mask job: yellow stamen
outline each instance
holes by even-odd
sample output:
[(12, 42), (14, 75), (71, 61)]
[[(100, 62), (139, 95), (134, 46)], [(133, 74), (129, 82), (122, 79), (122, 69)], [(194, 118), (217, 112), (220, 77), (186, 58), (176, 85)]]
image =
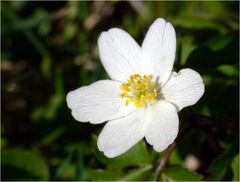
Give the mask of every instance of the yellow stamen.
[(153, 76), (147, 75), (142, 76), (138, 74), (134, 74), (130, 76), (126, 83), (124, 83), (120, 86), (121, 92), (119, 95), (119, 97), (126, 99), (125, 104), (127, 106), (131, 103), (133, 103), (137, 108), (146, 107), (149, 105), (147, 104), (153, 103), (156, 101), (157, 97), (157, 90), (154, 82), (151, 81)]

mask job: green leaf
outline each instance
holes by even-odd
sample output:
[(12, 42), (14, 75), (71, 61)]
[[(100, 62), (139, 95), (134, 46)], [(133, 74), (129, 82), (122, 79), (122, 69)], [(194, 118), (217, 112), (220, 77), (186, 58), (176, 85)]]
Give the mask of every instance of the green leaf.
[(7, 139), (3, 137), (2, 136), (0, 140), (1, 142), (1, 149), (2, 149), (6, 146), (8, 141), (7, 140)]
[(65, 167), (63, 171), (59, 175), (55, 177), (55, 180), (68, 181), (73, 180), (75, 176), (76, 172), (76, 167), (75, 165), (71, 163), (71, 164), (66, 165), (68, 166), (63, 166)]
[(217, 71), (218, 71), (222, 74), (229, 77), (233, 77), (238, 78), (239, 75), (238, 66), (228, 65), (221, 65), (217, 67)]
[(210, 166), (208, 170), (210, 174), (209, 179), (210, 177), (210, 180), (218, 181), (223, 179), (227, 172), (227, 171), (231, 165), (233, 159), (237, 152), (237, 142), (234, 142), (228, 149), (217, 158), (216, 158)]
[(193, 50), (196, 49), (196, 45), (193, 44), (193, 39), (190, 37), (183, 37), (179, 40), (179, 44), (181, 48), (181, 54), (180, 63), (181, 65), (185, 65), (188, 57)]
[(76, 169), (75, 178), (76, 181), (81, 181), (82, 179), (82, 174), (84, 170), (84, 168), (83, 155), (81, 150), (79, 146), (76, 150), (76, 160), (75, 158), (76, 162), (75, 160), (76, 165)]
[(42, 158), (35, 154), (29, 151), (21, 149), (9, 149), (3, 151), (1, 156), (2, 176), (2, 180), (12, 180), (10, 181), (17, 180), (48, 180), (49, 178), (49, 173), (48, 168), (46, 164)]
[(62, 177), (63, 175), (64, 177), (64, 173), (66, 170), (71, 164), (72, 159), (73, 155), (73, 152), (71, 151), (68, 156), (65, 160), (63, 160), (62, 164), (58, 167), (55, 174), (55, 178), (58, 179)]
[(124, 177), (118, 180), (119, 181), (136, 181), (141, 180), (141, 181), (146, 179), (146, 177), (150, 174), (152, 167), (153, 166), (149, 165), (138, 169), (133, 170), (130, 172)]
[(221, 65), (227, 65), (231, 64), (233, 65), (237, 65), (238, 61), (238, 47), (235, 45), (238, 45), (239, 39), (237, 35), (237, 32), (234, 32), (230, 35), (233, 37), (237, 37), (233, 39), (227, 38), (225, 37), (227, 36), (222, 36), (215, 38), (215, 39), (208, 42), (194, 50), (189, 56), (186, 65), (190, 67), (197, 70), (201, 73), (214, 73), (216, 67), (220, 66)]
[(161, 173), (161, 180), (166, 181), (201, 181), (203, 180), (203, 176), (199, 174), (192, 172), (191, 172), (184, 168), (180, 167), (172, 167), (170, 168), (164, 169)]
[[(57, 115), (59, 110), (63, 103), (65, 99), (64, 90), (64, 84), (62, 71), (60, 67), (56, 67), (55, 74), (55, 80), (54, 85), (55, 83), (55, 93), (52, 95), (50, 97), (47, 105), (40, 106), (34, 110), (33, 111), (31, 115), (32, 120), (37, 121), (38, 121), (42, 119), (50, 120), (48, 121), (54, 120)], [(50, 74), (50, 73), (51, 72), (47, 73)], [(47, 64), (46, 67), (48, 66)]]
[(41, 62), (41, 71), (43, 75), (44, 78), (48, 80), (50, 79), (52, 75), (51, 76), (52, 72), (51, 71), (53, 62), (52, 61), (51, 57), (48, 55), (46, 56), (44, 56)]
[(61, 106), (61, 105), (64, 101), (64, 96), (60, 94), (54, 94), (56, 95), (52, 95), (49, 99), (49, 102), (45, 109), (44, 110), (45, 112), (41, 114), (45, 114), (42, 117), (46, 119), (47, 120), (52, 120), (56, 117), (58, 110)]
[(231, 180), (235, 181), (239, 181), (240, 180), (239, 175), (239, 152), (234, 158), (231, 165), (233, 173), (233, 179)]
[(223, 49), (229, 45), (227, 44), (230, 44), (233, 39), (234, 36), (221, 36), (217, 38), (218, 39), (213, 40), (208, 43), (208, 47), (213, 51), (215, 51)]
[(179, 155), (177, 150), (174, 150), (169, 159), (169, 163), (172, 165), (181, 165), (183, 162), (180, 156), (181, 155)]
[(236, 51), (235, 49), (231, 50), (225, 49), (217, 51), (213, 51), (206, 47), (200, 47), (196, 49), (190, 54), (190, 55), (187, 60), (187, 66), (188, 66), (199, 71), (200, 73), (205, 74), (213, 73), (214, 69), (218, 66), (226, 64), (236, 64), (239, 56), (232, 51)]
[[(117, 167), (136, 166), (141, 166), (150, 165), (151, 163), (150, 155), (149, 154), (145, 144), (143, 141), (140, 141), (140, 142), (131, 148), (130, 150), (123, 154), (115, 158), (111, 158), (111, 159), (104, 156), (102, 152), (98, 151), (98, 149), (97, 148), (96, 151), (97, 158), (103, 163), (110, 166)], [(95, 148), (96, 148), (96, 140), (97, 140), (96, 136), (93, 136), (94, 144), (93, 144)]]
[(72, 23), (73, 22), (69, 22), (65, 25), (64, 30), (64, 35), (63, 35), (65, 40), (69, 40), (73, 38), (75, 35), (77, 31), (77, 27), (76, 24)]
[(193, 29), (214, 29), (222, 33), (226, 33), (227, 29), (222, 25), (218, 23), (215, 21), (208, 21), (204, 18), (195, 16), (187, 16), (183, 15), (185, 16), (178, 16), (173, 19), (173, 24), (176, 25), (186, 28)]
[(44, 145), (49, 145), (53, 143), (63, 134), (65, 129), (61, 127), (58, 127), (60, 128), (55, 128), (57, 129), (53, 130), (49, 133), (48, 134), (48, 135), (43, 138), (41, 143)]
[(119, 179), (123, 174), (124, 173), (114, 170), (103, 170), (99, 169), (97, 170), (93, 169), (90, 169), (86, 170), (84, 175), (85, 179), (84, 177), (85, 180), (100, 181), (111, 181)]
[(63, 71), (60, 67), (56, 67), (55, 74), (55, 84), (54, 82), (55, 86), (55, 94), (58, 95), (64, 95), (65, 91), (64, 90), (64, 82), (63, 75)]

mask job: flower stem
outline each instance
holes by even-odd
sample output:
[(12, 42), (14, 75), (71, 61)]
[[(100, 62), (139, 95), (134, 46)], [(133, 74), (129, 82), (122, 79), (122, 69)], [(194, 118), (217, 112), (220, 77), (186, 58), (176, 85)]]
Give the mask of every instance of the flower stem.
[(187, 131), (191, 129), (191, 126), (188, 124), (186, 124), (184, 128), (183, 126), (181, 131), (180, 131), (178, 136), (173, 143), (169, 145), (167, 149), (165, 151), (163, 155), (158, 159), (156, 163), (157, 163), (156, 166), (157, 166), (155, 171), (154, 180), (157, 181), (158, 181), (159, 176), (161, 171), (165, 168), (170, 157), (172, 153), (175, 149), (177, 146), (177, 144), (182, 137), (184, 136)]
[(172, 152), (173, 152), (177, 145), (176, 146), (176, 142), (173, 142), (165, 151), (162, 157), (158, 159), (157, 163), (158, 163), (157, 167), (155, 171), (154, 181), (155, 180), (157, 181), (159, 177), (159, 175), (162, 169), (164, 169), (168, 161), (169, 157), (170, 157)]

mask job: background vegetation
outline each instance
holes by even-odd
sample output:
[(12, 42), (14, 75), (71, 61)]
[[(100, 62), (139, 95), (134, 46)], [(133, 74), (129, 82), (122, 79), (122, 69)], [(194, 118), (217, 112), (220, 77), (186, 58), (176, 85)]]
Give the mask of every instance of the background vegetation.
[[(11, 2), (1, 2), (1, 99), (1, 111), (2, 115), (1, 132), (1, 174), (2, 180), (158, 180), (239, 180), (239, 48), (239, 2), (136, 2), (72, 2), (68, 1), (58, 2), (45, 2), (13, 1)], [(119, 157), (110, 160), (98, 151), (96, 143), (97, 137), (103, 126), (77, 122), (72, 117), (65, 100), (66, 93), (79, 87), (107, 77), (105, 72), (99, 60), (97, 45), (97, 39), (101, 32), (113, 27), (120, 27), (129, 32), (140, 44), (150, 24), (158, 17), (164, 17), (174, 25), (177, 33), (177, 55), (174, 68), (178, 70), (187, 67), (194, 69), (203, 76), (206, 87), (206, 91), (202, 99), (194, 106), (183, 109), (180, 113), (181, 127), (179, 135), (175, 143), (163, 153), (157, 153), (143, 141), (134, 146), (130, 151)]]

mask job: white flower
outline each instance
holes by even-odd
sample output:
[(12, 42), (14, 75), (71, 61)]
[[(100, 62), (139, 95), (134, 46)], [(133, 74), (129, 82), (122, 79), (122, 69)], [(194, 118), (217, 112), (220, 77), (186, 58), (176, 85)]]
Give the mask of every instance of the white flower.
[(118, 28), (113, 28), (108, 31), (101, 34), (98, 40), (99, 51), (102, 64), (109, 76), (113, 80), (100, 80), (88, 86), (84, 86), (68, 93), (67, 98), (68, 107), (72, 110), (72, 114), (75, 119), (82, 122), (89, 122), (95, 124), (101, 123), (108, 121), (101, 133), (98, 139), (98, 148), (108, 157), (115, 157), (125, 152), (138, 142), (145, 137), (146, 141), (153, 146), (154, 150), (159, 152), (165, 149), (173, 142), (177, 135), (179, 126), (178, 111), (187, 106), (195, 104), (204, 93), (204, 85), (201, 76), (195, 71), (191, 69), (182, 69), (177, 73), (172, 71), (175, 57), (176, 43), (176, 38), (175, 31), (172, 25), (159, 17), (150, 27), (143, 42), (141, 48), (128, 33)]

